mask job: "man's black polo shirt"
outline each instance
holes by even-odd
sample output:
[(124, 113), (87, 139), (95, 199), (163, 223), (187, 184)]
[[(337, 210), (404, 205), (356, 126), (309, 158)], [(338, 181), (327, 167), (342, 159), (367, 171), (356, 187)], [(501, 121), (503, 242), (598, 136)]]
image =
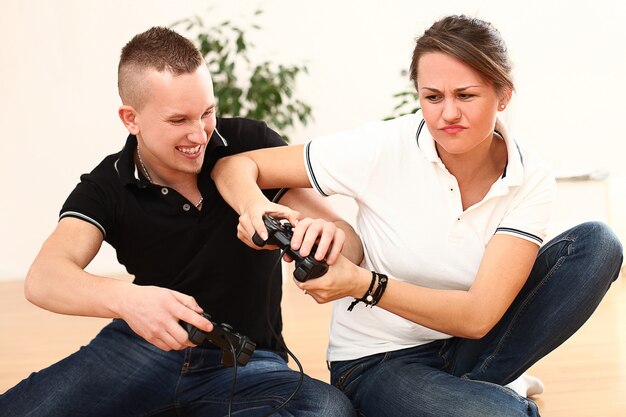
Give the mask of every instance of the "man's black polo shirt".
[[(252, 250), (237, 239), (238, 215), (223, 201), (209, 173), (220, 157), (260, 148), (285, 145), (279, 135), (261, 122), (244, 119), (218, 119), (215, 131), (209, 141), (202, 169), (198, 177), (198, 186), (204, 200), (202, 210), (198, 211), (193, 204), (173, 189), (152, 184), (139, 174), (134, 162), (134, 154), (137, 144), (136, 136), (129, 136), (121, 152), (108, 156), (90, 173), (81, 176), (81, 181), (67, 199), (60, 213), (61, 217), (76, 217), (91, 223), (101, 230), (105, 240), (115, 248), (118, 259), (135, 278), (134, 283), (141, 285), (152, 285), (169, 288), (193, 296), (204, 310), (212, 316), (214, 321), (228, 323), (238, 332), (248, 336), (257, 343), (257, 347), (279, 351), (277, 343), (266, 323), (267, 282), (271, 282), (270, 317), (276, 317), (275, 330), (281, 331), (280, 301), (282, 293), (280, 266), (271, 278), (270, 271), (279, 257), (277, 251)], [(267, 197), (272, 198), (275, 192), (269, 192)]]

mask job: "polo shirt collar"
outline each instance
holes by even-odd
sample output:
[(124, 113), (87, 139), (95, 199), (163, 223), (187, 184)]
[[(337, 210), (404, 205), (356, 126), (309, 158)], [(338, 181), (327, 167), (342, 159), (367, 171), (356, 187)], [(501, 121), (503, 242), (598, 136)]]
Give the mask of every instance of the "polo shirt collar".
[(147, 180), (140, 176), (134, 161), (134, 153), (137, 148), (137, 138), (133, 135), (128, 135), (125, 145), (114, 164), (116, 170), (120, 179), (124, 185), (135, 184), (142, 188), (146, 186)]
[[(504, 123), (497, 119), (495, 129), (503, 138), (507, 147), (508, 160), (501, 178), (510, 186), (517, 186), (522, 184), (524, 171), (524, 162), (522, 154), (518, 145), (510, 134)], [(436, 148), (434, 139), (427, 127), (424, 120), (421, 116), (420, 120), (416, 133), (416, 141), (418, 146), (428, 161), (435, 163), (443, 167), (443, 163), (439, 157)]]
[[(141, 188), (145, 188), (150, 183), (144, 176), (139, 174), (137, 167), (134, 160), (134, 154), (137, 147), (137, 139), (135, 135), (129, 135), (123, 148), (114, 164), (116, 170), (120, 179), (124, 185), (134, 184)], [(212, 158), (206, 157), (211, 153), (228, 146), (227, 140), (221, 135), (216, 127), (212, 135), (207, 144), (205, 156), (202, 169), (203, 172), (208, 165), (207, 161)]]

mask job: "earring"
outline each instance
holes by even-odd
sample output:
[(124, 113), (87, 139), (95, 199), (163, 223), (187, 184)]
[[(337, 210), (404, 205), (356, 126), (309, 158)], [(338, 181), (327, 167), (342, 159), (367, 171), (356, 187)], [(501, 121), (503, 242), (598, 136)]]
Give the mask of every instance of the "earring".
[(504, 110), (506, 106), (504, 105), (506, 104), (500, 104), (499, 107), (500, 110)]

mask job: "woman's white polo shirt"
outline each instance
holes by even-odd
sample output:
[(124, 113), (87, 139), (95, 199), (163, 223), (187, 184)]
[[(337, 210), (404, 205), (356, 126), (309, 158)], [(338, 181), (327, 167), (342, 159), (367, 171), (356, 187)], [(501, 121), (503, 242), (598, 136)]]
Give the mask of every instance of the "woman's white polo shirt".
[[(387, 274), (390, 278), (432, 288), (466, 290), (472, 285), (489, 239), (496, 233), (510, 234), (542, 245), (549, 224), (555, 193), (555, 180), (548, 166), (533, 154), (517, 145), (500, 121), (495, 126), (507, 144), (508, 162), (502, 176), (495, 182), (483, 200), (463, 211), (456, 178), (449, 173), (437, 154), (433, 138), (419, 112), (393, 120), (370, 123), (356, 129), (324, 136), (309, 142), (305, 147), (305, 160), (310, 181), (322, 195), (342, 194), (354, 198), (358, 206), (356, 225), (365, 249), (364, 268)], [(373, 354), (407, 348), (451, 336), (419, 325), (377, 307), (369, 308), (360, 302), (351, 313), (346, 310), (353, 299), (345, 298), (335, 302), (327, 357), (331, 361), (354, 359)]]

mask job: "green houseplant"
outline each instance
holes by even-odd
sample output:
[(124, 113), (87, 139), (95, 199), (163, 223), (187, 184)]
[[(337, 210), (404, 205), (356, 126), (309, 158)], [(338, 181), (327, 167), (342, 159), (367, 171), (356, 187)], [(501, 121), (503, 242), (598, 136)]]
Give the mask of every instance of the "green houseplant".
[[(171, 26), (183, 26), (186, 36), (194, 42), (204, 57), (213, 79), (218, 115), (232, 117), (245, 117), (265, 121), (288, 141), (283, 131), (299, 123), (305, 126), (312, 117), (310, 106), (294, 96), (296, 80), (299, 75), (307, 72), (305, 65), (284, 65), (266, 61), (253, 63), (249, 53), (256, 47), (249, 41), (248, 33), (262, 29), (256, 24), (252, 24), (246, 30), (228, 20), (208, 26), (201, 17), (197, 15), (177, 22)], [(263, 13), (258, 9), (254, 14), (255, 17)]]
[[(384, 120), (388, 120), (408, 114), (413, 113), (420, 109), (418, 98), (419, 100), (418, 94), (412, 81), (403, 91), (396, 93), (392, 96), (396, 102), (390, 115), (384, 118)], [(406, 78), (409, 73), (405, 70), (401, 70), (400, 74), (402, 78)]]

